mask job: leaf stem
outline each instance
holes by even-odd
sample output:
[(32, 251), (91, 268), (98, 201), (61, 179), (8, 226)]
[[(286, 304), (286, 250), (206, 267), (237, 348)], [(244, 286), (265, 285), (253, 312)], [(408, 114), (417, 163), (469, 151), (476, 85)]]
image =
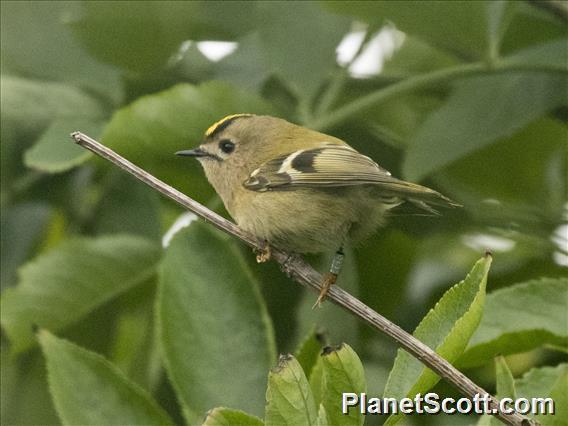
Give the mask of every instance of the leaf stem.
[[(477, 394), (482, 395), (490, 394), (472, 381), (429, 347), (399, 327), (364, 304), (359, 300), (337, 286), (332, 286), (328, 293), (328, 299), (342, 307), (374, 328), (390, 337), (400, 344), (405, 350), (454, 386), (471, 399)], [(76, 143), (118, 166), (140, 180), (194, 213), (219, 229), (238, 238), (249, 246), (258, 250), (262, 249), (259, 242), (256, 238), (240, 229), (237, 225), (217, 214), (179, 191), (168, 185), (90, 137), (79, 132), (75, 132), (70, 135)], [(322, 275), (316, 271), (300, 257), (291, 255), (272, 246), (271, 250), (272, 258), (280, 264), (283, 271), (303, 286), (310, 288), (319, 294), (323, 280)], [(535, 422), (517, 413), (509, 414), (500, 411), (499, 401), (494, 396), (489, 396), (491, 408), (495, 409), (496, 416), (506, 424), (518, 426), (536, 425)]]
[(568, 73), (568, 69), (559, 66), (515, 63), (504, 60), (490, 69), (485, 62), (478, 62), (460, 65), (414, 76), (380, 89), (365, 96), (359, 98), (306, 125), (312, 129), (322, 131), (336, 126), (346, 121), (354, 116), (391, 98), (416, 90), (442, 84), (461, 78), (477, 75), (484, 75), (514, 72), (535, 72)]

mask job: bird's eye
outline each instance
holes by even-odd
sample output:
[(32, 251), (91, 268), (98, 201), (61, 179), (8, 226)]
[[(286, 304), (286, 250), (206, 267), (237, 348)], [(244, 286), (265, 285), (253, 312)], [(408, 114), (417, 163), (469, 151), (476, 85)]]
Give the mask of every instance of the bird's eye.
[(221, 151), (227, 154), (229, 154), (233, 152), (235, 148), (235, 144), (231, 141), (227, 139), (224, 139), (219, 142), (219, 147)]

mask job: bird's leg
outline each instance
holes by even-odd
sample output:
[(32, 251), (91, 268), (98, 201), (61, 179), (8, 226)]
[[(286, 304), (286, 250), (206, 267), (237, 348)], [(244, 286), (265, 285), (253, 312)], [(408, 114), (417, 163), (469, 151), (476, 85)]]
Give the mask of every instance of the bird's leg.
[(338, 251), (335, 254), (332, 260), (329, 272), (325, 273), (319, 296), (312, 308), (313, 309), (320, 306), (323, 301), (324, 301), (331, 286), (336, 283), (339, 274), (342, 268), (343, 263), (345, 255), (344, 256), (343, 247), (340, 247)]
[(254, 250), (256, 251), (256, 257), (257, 263), (263, 263), (268, 261), (271, 257), (271, 248), (267, 240), (265, 240), (261, 242), (261, 247), (262, 248)]

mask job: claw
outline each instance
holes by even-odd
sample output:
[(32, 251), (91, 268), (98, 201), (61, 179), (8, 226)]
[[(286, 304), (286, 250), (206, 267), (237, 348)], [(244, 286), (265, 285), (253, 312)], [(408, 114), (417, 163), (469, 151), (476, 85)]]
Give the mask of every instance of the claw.
[(337, 275), (333, 273), (327, 272), (324, 277), (321, 288), (320, 293), (315, 303), (312, 307), (313, 310), (317, 307), (321, 307), (322, 302), (324, 301), (331, 287), (337, 280)]
[(269, 261), (271, 258), (271, 248), (267, 241), (264, 241), (264, 242), (261, 248), (256, 250), (257, 253), (256, 258), (257, 263), (263, 263)]

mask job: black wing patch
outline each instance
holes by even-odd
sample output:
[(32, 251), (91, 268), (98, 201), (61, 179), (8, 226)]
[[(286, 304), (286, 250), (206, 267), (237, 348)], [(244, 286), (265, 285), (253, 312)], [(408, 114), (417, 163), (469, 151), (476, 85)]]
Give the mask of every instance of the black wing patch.
[(431, 213), (436, 212), (428, 204), (447, 206), (455, 206), (459, 205), (437, 192), (422, 186), (394, 178), (388, 171), (380, 167), (370, 158), (361, 154), (349, 146), (327, 144), (323, 147), (292, 152), (269, 161), (263, 164), (251, 173), (249, 177), (242, 185), (249, 190), (261, 192), (267, 191), (290, 190), (297, 188), (318, 188), (341, 187), (363, 185), (374, 185), (380, 190), (380, 197), (387, 198), (399, 198), (403, 200), (408, 200)]

